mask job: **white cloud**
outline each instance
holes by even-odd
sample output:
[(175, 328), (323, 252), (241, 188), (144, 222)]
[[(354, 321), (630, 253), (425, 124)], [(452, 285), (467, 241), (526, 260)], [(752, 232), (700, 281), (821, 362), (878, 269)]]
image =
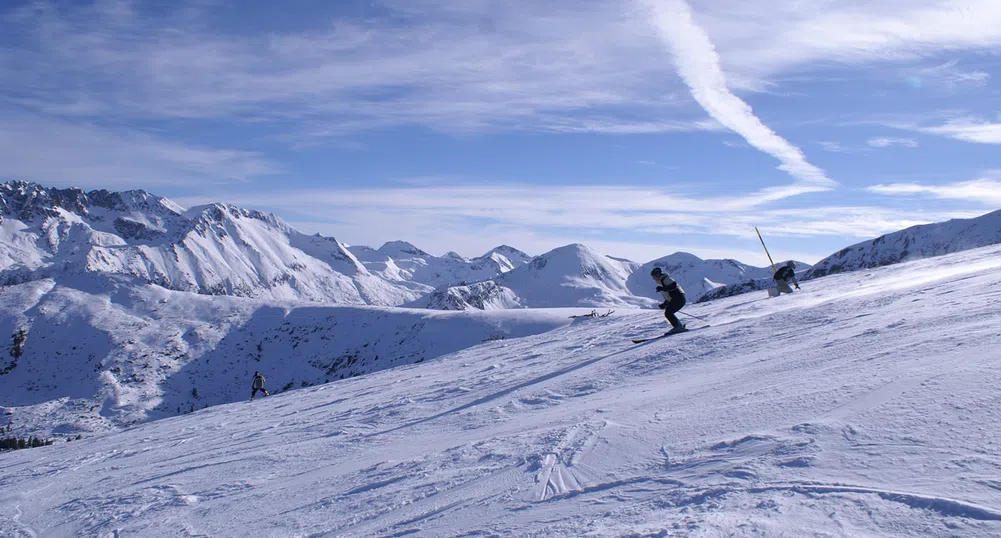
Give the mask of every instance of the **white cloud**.
[[(459, 185), (432, 182), (425, 185), (383, 189), (299, 190), (225, 196), (226, 201), (278, 213), (308, 232), (321, 231), (349, 242), (377, 245), (385, 241), (404, 238), (432, 252), (457, 251), (466, 255), (476, 255), (502, 242), (538, 253), (569, 242), (641, 244), (664, 245), (706, 256), (715, 256), (727, 250), (739, 258), (737, 251), (747, 247), (727, 248), (723, 245), (755, 245), (754, 225), (771, 236), (833, 244), (812, 255), (818, 259), (849, 238), (869, 238), (910, 226), (956, 217), (974, 216), (967, 212), (904, 211), (888, 208), (835, 205), (795, 209), (763, 209), (739, 197), (691, 197), (638, 186), (538, 186), (523, 184)], [(218, 201), (210, 196), (174, 200), (186, 206)], [(608, 247), (603, 251), (645, 261), (640, 255)], [(712, 235), (712, 245), (702, 244)]]
[(915, 148), (919, 146), (918, 140), (910, 138), (878, 137), (867, 139), (868, 146), (875, 148), (885, 148), (893, 146), (898, 146), (910, 148)]
[(817, 143), (826, 151), (834, 153), (849, 153), (857, 151), (853, 149), (846, 147), (840, 143), (835, 141), (821, 141)]
[[(743, 0), (713, 0), (699, 2), (699, 18), (715, 40), (728, 69), (733, 71), (736, 79), (749, 81), (748, 87), (754, 88), (770, 76), (795, 70), (818, 71), (833, 64), (854, 65), (878, 62), (912, 62), (926, 58), (940, 57), (942, 53), (968, 50), (985, 51), (1001, 46), (1001, 4), (995, 0), (871, 0), (863, 3), (846, 0), (819, 0), (808, 2), (797, 0), (748, 1)], [(975, 79), (983, 75), (967, 73)]]
[(927, 85), (936, 85), (951, 90), (957, 90), (964, 87), (983, 87), (990, 78), (990, 73), (978, 70), (967, 70), (961, 69), (957, 60), (953, 60), (935, 65), (910, 69), (906, 71), (907, 80), (914, 88), (921, 88)]
[(137, 15), (125, 1), (84, 4), (36, 2), (1, 21), (16, 26), (25, 38), (0, 49), (0, 79), (6, 80), (3, 92), (9, 99), (50, 112), (140, 117), (289, 122), (295, 132), (326, 137), (386, 126), (417, 125), (454, 132), (504, 129), (565, 132), (650, 133), (714, 128), (662, 85), (672, 70), (656, 62), (640, 60), (656, 52), (655, 43), (638, 31), (635, 17), (619, 5), (595, 3), (584, 6), (563, 2), (529, 4), (385, 2), (388, 16), (345, 19), (326, 12), (332, 23), (325, 29), (239, 36), (207, 26), (211, 11), (177, 21), (179, 15), (168, 10), (164, 20)]
[[(384, 0), (373, 3), (372, 16), (345, 18), (323, 5), (310, 12), (316, 21), (311, 30), (234, 33), (233, 28), (215, 26), (214, 2), (179, 2), (155, 15), (131, 1), (73, 2), (37, 1), (0, 11), (1, 22), (22, 37), (0, 46), (0, 98), (52, 114), (94, 117), (217, 119), (232, 121), (268, 121), (300, 134), (327, 137), (387, 126), (418, 125), (444, 131), (522, 130), (560, 132), (647, 133), (713, 128), (700, 120), (665, 61), (646, 10), (618, 1), (572, 2), (403, 1)], [(912, 0), (901, 10), (899, 0), (875, 0), (861, 4), (839, 0), (702, 0), (696, 5), (700, 26), (678, 36), (689, 44), (701, 40), (715, 46), (711, 61), (724, 63), (732, 87), (765, 87), (769, 76), (792, 72), (814, 72), (832, 62), (854, 63), (931, 57), (946, 51), (981, 50), (1001, 45), (1001, 4), (993, 0), (968, 0), (960, 4), (944, 0)], [(760, 136), (757, 142), (779, 155), (792, 174), (817, 175), (797, 155)], [(934, 69), (957, 81), (983, 81), (985, 72), (959, 69), (955, 62)], [(716, 100), (728, 117), (741, 104)], [(716, 75), (705, 71), (702, 81)]]
[(780, 169), (797, 179), (797, 185), (768, 189), (760, 194), (761, 203), (803, 193), (830, 190), (835, 184), (822, 170), (808, 162), (802, 151), (778, 135), (756, 116), (750, 106), (730, 91), (714, 45), (704, 30), (696, 23), (691, 8), (684, 0), (650, 1), (649, 4), (662, 37), (672, 53), (680, 75), (691, 90), (693, 97), (714, 119), (741, 136), (753, 147), (780, 160)]
[(279, 166), (257, 153), (237, 150), (202, 147), (174, 142), (133, 130), (102, 127), (91, 123), (54, 120), (32, 115), (0, 114), (0, 174), (11, 179), (22, 179), (57, 185), (86, 185), (103, 188), (141, 188), (158, 185), (190, 186), (246, 180), (279, 172)]
[(962, 141), (985, 144), (1001, 144), (1001, 123), (993, 123), (971, 118), (963, 118), (950, 121), (940, 126), (919, 128), (922, 132), (950, 137)]
[(1001, 181), (995, 179), (983, 178), (974, 180), (940, 185), (925, 185), (910, 183), (900, 183), (870, 186), (867, 190), (875, 193), (894, 196), (909, 196), (922, 195), (942, 199), (978, 202), (988, 206), (1001, 206)]

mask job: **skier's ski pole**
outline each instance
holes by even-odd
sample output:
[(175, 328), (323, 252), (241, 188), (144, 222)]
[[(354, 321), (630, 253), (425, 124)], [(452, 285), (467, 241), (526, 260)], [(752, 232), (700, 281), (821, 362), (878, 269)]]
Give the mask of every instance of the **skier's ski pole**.
[(770, 263), (773, 270), (773, 273), (777, 271), (775, 265), (765, 244), (759, 230), (755, 226), (754, 228), (765, 251)]
[(701, 321), (707, 322), (708, 321), (704, 318), (698, 316), (692, 315), (682, 311), (678, 311), (678, 313), (680, 313), (689, 317), (700, 320)]

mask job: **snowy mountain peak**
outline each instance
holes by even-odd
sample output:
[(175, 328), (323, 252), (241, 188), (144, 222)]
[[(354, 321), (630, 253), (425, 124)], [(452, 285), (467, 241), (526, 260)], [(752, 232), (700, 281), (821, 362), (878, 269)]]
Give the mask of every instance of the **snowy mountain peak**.
[(673, 267), (689, 266), (704, 263), (703, 259), (693, 254), (679, 251), (656, 260), (657, 266), (665, 269)]
[(382, 245), (377, 251), (390, 256), (403, 254), (422, 257), (431, 256), (428, 253), (405, 241), (389, 241)]
[(972, 219), (955, 219), (944, 222), (915, 226), (852, 245), (818, 262), (807, 274), (808, 279), (832, 274), (882, 266), (920, 258), (943, 255), (984, 246), (1001, 243), (1001, 209)]
[(496, 265), (501, 273), (507, 272), (517, 267), (524, 265), (532, 260), (532, 257), (522, 251), (506, 245), (501, 245), (474, 259), (474, 261), (479, 261), (485, 263), (491, 263)]
[(501, 245), (492, 249), (479, 258), (487, 258), (494, 254), (499, 254), (506, 257), (512, 261), (524, 263), (533, 257), (516, 248), (506, 245)]
[(210, 223), (223, 223), (235, 219), (251, 219), (261, 221), (286, 233), (294, 229), (281, 218), (272, 213), (267, 213), (256, 210), (241, 208), (230, 204), (217, 202), (212, 204), (197, 206), (186, 211), (186, 215), (194, 221), (200, 221)]
[(549, 272), (558, 272), (563, 271), (564, 276), (578, 274), (582, 276), (593, 276), (597, 278), (604, 278), (609, 275), (603, 269), (618, 262), (582, 244), (575, 243), (560, 247), (537, 257), (527, 264), (528, 270), (533, 271), (540, 271), (548, 269)]
[(104, 216), (94, 213), (95, 208), (120, 213), (175, 217), (183, 214), (183, 209), (166, 198), (158, 197), (142, 190), (115, 192), (101, 189), (86, 192), (78, 188), (57, 189), (23, 181), (13, 181), (0, 184), (0, 215), (11, 216), (23, 222), (34, 222), (36, 218), (57, 217), (60, 209), (84, 218), (99, 220)]
[[(417, 307), (455, 309), (476, 308), (480, 309), (533, 308), (579, 306), (649, 306), (653, 303), (648, 299), (633, 296), (626, 288), (626, 280), (637, 264), (607, 257), (582, 244), (571, 244), (550, 251), (491, 280), (469, 285), (454, 285), (437, 291), (411, 305)], [(490, 257), (504, 257), (498, 252), (493, 252)]]

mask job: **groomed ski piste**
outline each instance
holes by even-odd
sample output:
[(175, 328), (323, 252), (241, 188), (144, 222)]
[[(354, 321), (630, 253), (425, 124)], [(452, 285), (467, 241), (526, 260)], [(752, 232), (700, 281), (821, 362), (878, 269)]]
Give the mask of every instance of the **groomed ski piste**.
[(264, 536), (941, 536), (994, 537), (1001, 533), (1001, 248), (993, 247), (805, 282), (802, 291), (770, 300), (761, 292), (688, 307), (687, 312), (710, 319), (713, 327), (634, 346), (629, 338), (663, 332), (667, 323), (655, 310), (620, 312), (606, 318), (588, 318), (540, 335), (490, 342), (433, 360), (261, 399), (224, 405), (74, 442), (0, 455), (0, 536)]

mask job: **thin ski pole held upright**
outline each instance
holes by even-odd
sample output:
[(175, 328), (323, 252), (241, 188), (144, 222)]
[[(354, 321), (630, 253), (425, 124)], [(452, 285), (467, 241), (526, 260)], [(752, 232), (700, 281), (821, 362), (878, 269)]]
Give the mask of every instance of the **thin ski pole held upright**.
[(755, 230), (763, 247), (766, 254), (768, 258), (774, 274), (777, 270), (774, 263), (759, 231), (757, 227), (754, 227)]

